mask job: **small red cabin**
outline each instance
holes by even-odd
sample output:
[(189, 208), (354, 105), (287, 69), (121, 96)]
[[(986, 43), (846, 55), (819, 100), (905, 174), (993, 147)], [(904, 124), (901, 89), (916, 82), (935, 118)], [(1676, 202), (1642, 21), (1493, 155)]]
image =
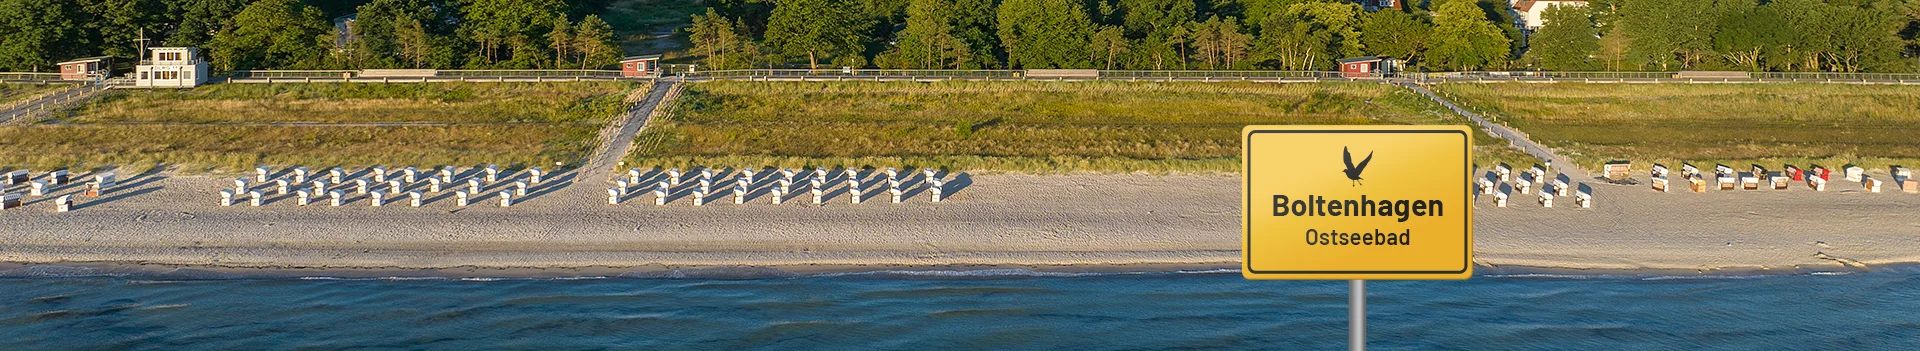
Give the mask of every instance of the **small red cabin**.
[(658, 69), (657, 64), (662, 55), (655, 54), (655, 55), (632, 56), (625, 58), (620, 61), (620, 65), (623, 77), (644, 77), (656, 75)]
[(1363, 57), (1344, 58), (1338, 60), (1340, 73), (1343, 77), (1356, 78), (1360, 78), (1382, 76), (1388, 76), (1392, 73), (1391, 60), (1390, 58), (1379, 56), (1365, 56)]
[(112, 56), (101, 56), (95, 57), (83, 58), (57, 63), (60, 68), (62, 80), (86, 80), (95, 75), (105, 76), (110, 75)]

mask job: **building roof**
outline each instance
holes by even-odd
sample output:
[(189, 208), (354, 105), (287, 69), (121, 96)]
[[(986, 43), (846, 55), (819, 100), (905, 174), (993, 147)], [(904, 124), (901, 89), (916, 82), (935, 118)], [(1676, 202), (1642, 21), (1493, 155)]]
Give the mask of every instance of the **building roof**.
[(1379, 9), (1383, 8), (1402, 9), (1402, 1), (1396, 0), (1350, 0), (1364, 7), (1369, 7), (1372, 9)]
[(1511, 6), (1519, 12), (1530, 12), (1534, 6), (1544, 3), (1586, 3), (1586, 0), (1521, 0), (1513, 3)]
[(97, 56), (95, 57), (80, 58), (58, 63), (58, 65), (64, 65), (69, 64), (80, 63), (95, 62), (104, 60), (112, 58), (109, 56)]
[(1361, 57), (1355, 57), (1338, 59), (1337, 61), (1342, 64), (1352, 63), (1369, 62), (1374, 62), (1381, 61), (1388, 58), (1381, 56), (1363, 56)]
[(652, 54), (654, 55), (649, 55), (631, 56), (621, 59), (620, 62), (642, 61), (649, 60), (658, 60), (663, 56), (659, 54)]

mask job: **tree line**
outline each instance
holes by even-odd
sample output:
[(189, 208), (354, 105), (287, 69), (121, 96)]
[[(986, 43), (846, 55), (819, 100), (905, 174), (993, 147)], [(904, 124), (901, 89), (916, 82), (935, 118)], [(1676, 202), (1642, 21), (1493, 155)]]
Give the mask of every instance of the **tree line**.
[(251, 0), (0, 0), (0, 71), (50, 71), (56, 61), (106, 54), (126, 63), (139, 57), (136, 40), (144, 37), (148, 46), (200, 46), (214, 70), (265, 69), (457, 68), (496, 69), (599, 69), (615, 64), (622, 54), (612, 26), (591, 11), (599, 1), (525, 0), (370, 0), (342, 8), (354, 15), (349, 36), (343, 37), (333, 18), (324, 14), (315, 3), (335, 4), (341, 1)]
[(1653, 0), (1598, 0), (1583, 8), (1552, 8), (1545, 13), (1546, 25), (1535, 34), (1524, 62), (1553, 70), (1705, 70), (1865, 72), (1913, 72), (1916, 67), (1916, 33), (1920, 33), (1920, 1), (1904, 0), (1733, 0), (1707, 1)]
[(1403, 60), (1416, 70), (1710, 70), (1884, 72), (1913, 72), (1920, 23), (1920, 0), (1593, 0), (1586, 6), (1556, 6), (1546, 12), (1545, 27), (1526, 32), (1515, 27), (1516, 14), (1506, 0), (1453, 0), (1405, 1), (1409, 8), (1366, 11), (1357, 3), (1333, 0), (724, 0), (695, 17), (688, 31), (699, 66), (722, 69), (756, 67), (872, 67), (910, 69), (1044, 68), (1330, 70), (1339, 58), (1378, 54)]
[[(703, 69), (825, 67), (927, 69), (1074, 68), (1176, 70), (1215, 69), (1331, 70), (1342, 57), (1377, 55), (1402, 59), (1414, 70), (1698, 70), (1911, 72), (1920, 67), (1920, 0), (1592, 0), (1582, 7), (1562, 6), (1546, 10), (1545, 26), (1529, 32), (1515, 28), (1516, 17), (1507, 0), (1403, 0), (1407, 8), (1370, 11), (1344, 0), (706, 0), (706, 10), (693, 16), (682, 32), (690, 46), (674, 55)], [(597, 0), (0, 0), (0, 71), (47, 71), (58, 60), (104, 54), (126, 59), (135, 57), (133, 42), (141, 32), (156, 45), (204, 47), (216, 69), (491, 68), (534, 69), (607, 67), (622, 54), (611, 25), (595, 14)], [(357, 15), (351, 40), (341, 42), (332, 21), (315, 7), (340, 2)]]

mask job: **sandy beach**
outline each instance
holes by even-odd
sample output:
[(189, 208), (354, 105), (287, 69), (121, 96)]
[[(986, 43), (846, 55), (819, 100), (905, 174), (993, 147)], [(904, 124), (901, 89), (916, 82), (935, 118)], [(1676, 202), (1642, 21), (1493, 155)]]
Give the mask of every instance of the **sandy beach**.
[[(424, 207), (410, 208), (404, 198), (373, 208), (363, 195), (351, 195), (347, 206), (296, 205), (294, 195), (269, 195), (265, 206), (218, 206), (218, 190), (232, 186), (234, 176), (180, 176), (156, 173), (125, 178), (120, 189), (101, 198), (79, 197), (75, 212), (55, 213), (52, 197), (79, 191), (80, 186), (61, 187), (50, 197), (29, 197), (27, 205), (0, 214), (0, 261), (29, 264), (124, 265), (215, 269), (420, 271), (521, 275), (552, 269), (586, 272), (648, 271), (711, 266), (770, 266), (802, 272), (925, 267), (1014, 267), (1052, 270), (1237, 268), (1240, 248), (1238, 177), (1227, 175), (944, 175), (951, 193), (947, 202), (930, 203), (914, 179), (904, 203), (892, 204), (883, 191), (868, 190), (866, 203), (853, 205), (835, 182), (826, 205), (812, 205), (804, 191), (775, 206), (763, 183), (747, 205), (734, 205), (725, 181), (714, 187), (724, 196), (695, 208), (687, 188), (674, 194), (668, 206), (654, 206), (652, 193), (635, 190), (622, 205), (607, 205), (605, 179), (576, 183), (577, 173), (564, 173), (532, 188), (528, 197), (505, 209), (490, 195), (465, 208), (456, 207), (452, 189), (427, 195)], [(1477, 262), (1484, 268), (1524, 267), (1555, 270), (1774, 271), (1858, 268), (1920, 261), (1920, 197), (1889, 187), (1881, 194), (1866, 193), (1855, 183), (1836, 180), (1825, 193), (1806, 189), (1656, 193), (1646, 187), (1595, 184), (1596, 207), (1580, 210), (1566, 197), (1553, 208), (1543, 208), (1518, 193), (1509, 208), (1494, 208), (1490, 196), (1476, 201)], [(489, 195), (510, 187), (503, 183), (487, 186)], [(870, 190), (885, 182), (869, 176)]]

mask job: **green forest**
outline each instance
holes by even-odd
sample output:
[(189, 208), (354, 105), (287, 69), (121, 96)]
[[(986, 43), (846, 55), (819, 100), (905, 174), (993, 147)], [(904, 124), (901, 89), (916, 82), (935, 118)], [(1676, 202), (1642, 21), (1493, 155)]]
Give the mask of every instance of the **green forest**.
[[(1554, 6), (1543, 15), (1544, 26), (1530, 32), (1515, 28), (1516, 14), (1506, 0), (1437, 0), (1408, 2), (1406, 8), (1369, 11), (1354, 2), (1331, 0), (763, 0), (655, 1), (614, 9), (622, 0), (90, 0), (0, 0), (0, 71), (50, 71), (59, 60), (104, 54), (131, 60), (140, 37), (153, 46), (202, 46), (215, 70), (406, 68), (596, 69), (609, 67), (622, 55), (648, 53), (622, 49), (622, 34), (644, 27), (668, 27), (681, 45), (664, 50), (671, 63), (695, 64), (700, 69), (843, 67), (915, 69), (1012, 69), (1067, 68), (1159, 70), (1330, 70), (1339, 58), (1379, 54), (1404, 60), (1410, 69), (1430, 71), (1494, 70), (1627, 71), (1721, 70), (1843, 72), (1914, 72), (1920, 65), (1920, 0), (1593, 0), (1585, 6)], [(351, 40), (340, 40), (333, 18), (356, 14)]]

